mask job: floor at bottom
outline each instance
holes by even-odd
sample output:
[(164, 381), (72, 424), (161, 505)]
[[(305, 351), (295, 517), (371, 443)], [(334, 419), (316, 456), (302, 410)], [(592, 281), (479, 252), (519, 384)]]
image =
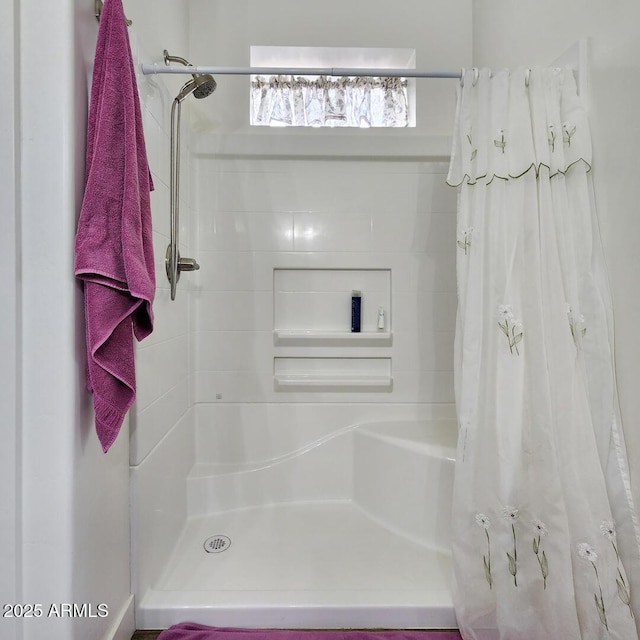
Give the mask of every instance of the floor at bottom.
[[(246, 509), (189, 520), (167, 566), (154, 588), (143, 596), (137, 611), (137, 627), (143, 629), (164, 628), (182, 620), (217, 626), (304, 628), (411, 628), (449, 628), (455, 626), (450, 590), (451, 562), (449, 556), (410, 541), (377, 524), (349, 502), (293, 504)], [(204, 549), (206, 539), (225, 535), (231, 542), (222, 552), (210, 553)]]
[[(151, 631), (138, 630), (134, 634), (130, 640), (157, 640), (159, 635), (163, 631), (157, 630)], [(429, 640), (435, 640), (434, 635), (429, 635)], [(429, 634), (428, 630), (423, 632), (426, 634)]]

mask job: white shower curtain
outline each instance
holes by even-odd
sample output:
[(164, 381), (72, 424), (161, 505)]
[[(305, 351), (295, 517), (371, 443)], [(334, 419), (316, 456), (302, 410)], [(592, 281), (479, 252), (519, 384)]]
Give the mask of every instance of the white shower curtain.
[(458, 311), (456, 335), (456, 396), (459, 425), (453, 516), (454, 604), (464, 640), (636, 640), (634, 605), (640, 605), (640, 538), (630, 491), (625, 446), (618, 413), (612, 355), (612, 318), (591, 191), (591, 145), (587, 119), (570, 70), (544, 69), (489, 72), (466, 72), (459, 90), (449, 184), (460, 185), (458, 216)]

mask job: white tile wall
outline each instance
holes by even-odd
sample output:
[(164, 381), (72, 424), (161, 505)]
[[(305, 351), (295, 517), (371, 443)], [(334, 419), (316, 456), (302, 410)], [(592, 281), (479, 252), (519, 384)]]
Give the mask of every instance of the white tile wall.
[(193, 358), (194, 371), (218, 371), (251, 370), (259, 362), (271, 362), (273, 346), (273, 335), (271, 331), (201, 331), (196, 333), (194, 337), (197, 343), (197, 347), (194, 351)]
[(408, 407), (400, 404), (361, 403), (357, 404), (341, 402), (304, 404), (300, 403), (273, 403), (263, 404), (223, 402), (218, 404), (204, 403), (194, 406), (196, 429), (196, 461), (200, 463), (221, 464), (256, 463), (264, 462), (307, 447), (331, 433), (346, 429), (353, 425), (363, 422), (404, 419), (427, 420), (454, 417), (453, 407), (442, 404), (413, 404)]
[[(290, 437), (291, 431), (326, 433), (377, 415), (367, 407), (378, 406), (398, 417), (413, 417), (418, 407), (453, 404), (453, 341), (456, 307), (455, 256), (456, 191), (445, 185), (446, 164), (438, 161), (313, 159), (245, 158), (216, 159), (205, 154), (196, 160), (197, 196), (193, 242), (203, 269), (196, 275), (192, 306), (192, 337), (193, 399), (197, 406), (211, 410), (197, 412), (198, 455), (200, 462), (232, 460), (253, 455), (251, 441), (269, 439), (269, 449), (280, 454), (299, 440)], [(390, 269), (391, 275), (390, 308), (386, 309), (388, 323), (392, 317), (393, 339), (390, 345), (275, 345), (272, 332), (286, 319), (286, 328), (303, 327), (307, 330), (328, 313), (318, 310), (319, 299), (337, 308), (342, 301), (333, 291), (330, 278), (312, 279), (303, 271), (309, 294), (281, 290), (274, 291), (274, 269), (312, 269)], [(351, 389), (279, 389), (274, 383), (274, 365), (288, 358), (391, 358), (392, 389), (355, 391)], [(363, 298), (363, 306), (376, 312), (380, 302), (374, 295)], [(345, 330), (349, 330), (350, 298), (345, 292)], [(347, 412), (350, 418), (345, 424), (345, 406), (358, 407)], [(318, 406), (325, 419), (318, 425)], [(389, 293), (380, 293), (388, 306)], [(340, 312), (332, 307), (331, 318)]]
[(196, 473), (191, 474), (188, 483), (188, 499), (189, 515), (193, 517), (248, 507), (289, 502), (346, 500), (350, 498), (353, 481), (353, 441), (349, 433), (343, 433), (324, 442), (322, 447), (310, 447), (297, 455), (283, 458), (265, 465), (259, 464), (249, 469), (243, 465), (241, 470), (250, 472), (233, 473), (228, 466), (222, 468), (209, 465), (198, 465)]
[(193, 417), (189, 411), (175, 425), (140, 465), (134, 469), (131, 477), (132, 511), (133, 515), (131, 537), (133, 568), (133, 589), (137, 599), (141, 600), (145, 592), (159, 576), (185, 523), (187, 515), (186, 502), (186, 478), (194, 462), (194, 446)]
[(211, 291), (201, 290), (194, 294), (192, 306), (193, 324), (195, 331), (273, 331), (273, 296), (272, 291)]

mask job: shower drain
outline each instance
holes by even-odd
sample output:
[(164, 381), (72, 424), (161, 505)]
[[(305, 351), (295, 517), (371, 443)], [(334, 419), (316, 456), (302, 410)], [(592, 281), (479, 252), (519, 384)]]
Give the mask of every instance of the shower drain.
[(231, 543), (230, 538), (224, 535), (217, 535), (207, 538), (203, 545), (205, 550), (209, 553), (219, 553), (224, 551), (230, 547)]

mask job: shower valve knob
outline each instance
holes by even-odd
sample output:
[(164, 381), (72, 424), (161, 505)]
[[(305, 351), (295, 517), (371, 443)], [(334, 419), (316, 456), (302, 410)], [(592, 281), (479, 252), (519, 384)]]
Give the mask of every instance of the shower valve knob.
[(180, 257), (178, 261), (177, 267), (179, 272), (186, 271), (195, 271), (200, 269), (200, 267), (196, 260), (192, 258), (184, 258)]

